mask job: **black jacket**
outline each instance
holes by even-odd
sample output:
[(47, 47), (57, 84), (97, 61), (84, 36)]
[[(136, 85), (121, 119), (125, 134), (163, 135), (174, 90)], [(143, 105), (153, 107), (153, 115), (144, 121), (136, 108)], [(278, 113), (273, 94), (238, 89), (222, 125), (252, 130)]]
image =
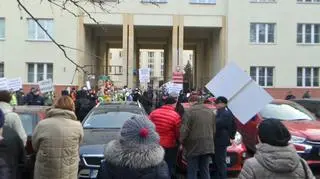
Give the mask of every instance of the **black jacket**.
[(44, 98), (42, 96), (31, 94), (33, 93), (29, 93), (26, 97), (26, 104), (29, 105), (37, 105), (42, 106), (46, 103), (44, 103)]
[(236, 128), (235, 119), (232, 113), (229, 109), (225, 108), (223, 108), (217, 110), (216, 121), (216, 126), (215, 145), (218, 146), (229, 146), (230, 144), (230, 139), (234, 139), (236, 132)]
[[(2, 167), (0, 169), (0, 174), (3, 174), (0, 177), (2, 179), (6, 177), (3, 173), (6, 173), (2, 171), (5, 170), (9, 170), (9, 172), (7, 176), (10, 179), (19, 179), (21, 178), (20, 174), (22, 173), (21, 168), (19, 168), (19, 164), (24, 164), (25, 160), (25, 155), (24, 146), (22, 141), (17, 132), (12, 129), (9, 127), (4, 126), (3, 129), (3, 137), (4, 139), (0, 141), (0, 157), (5, 163), (5, 165), (2, 163)], [(6, 165), (8, 167), (4, 167)]]

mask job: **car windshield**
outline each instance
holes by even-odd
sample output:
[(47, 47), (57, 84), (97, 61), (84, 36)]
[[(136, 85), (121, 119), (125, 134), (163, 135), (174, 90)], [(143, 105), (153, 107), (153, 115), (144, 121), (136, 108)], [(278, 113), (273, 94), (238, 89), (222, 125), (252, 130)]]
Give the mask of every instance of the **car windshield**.
[(34, 124), (35, 115), (34, 114), (30, 114), (24, 113), (23, 114), (19, 114), (20, 118), (22, 122), (22, 124), (27, 134), (27, 135), (31, 135), (33, 131), (34, 126), (35, 122)]
[(315, 117), (308, 111), (298, 104), (293, 103), (291, 104), (269, 104), (260, 112), (261, 116), (265, 119), (276, 119), (289, 121), (292, 120), (315, 120)]
[(132, 116), (139, 115), (144, 115), (143, 111), (139, 110), (114, 110), (106, 109), (104, 110), (100, 110), (92, 112), (87, 118), (83, 124), (84, 129), (85, 128), (121, 128), (126, 120), (130, 119)]

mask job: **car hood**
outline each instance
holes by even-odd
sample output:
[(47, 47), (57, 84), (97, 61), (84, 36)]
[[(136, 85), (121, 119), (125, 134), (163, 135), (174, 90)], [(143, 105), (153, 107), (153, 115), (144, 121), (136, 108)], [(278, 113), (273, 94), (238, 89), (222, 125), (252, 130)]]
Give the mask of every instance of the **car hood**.
[(103, 154), (104, 148), (105, 145), (112, 140), (116, 139), (119, 134), (119, 130), (121, 129), (84, 129), (84, 137), (83, 142), (80, 147), (80, 154), (85, 154), (83, 153), (90, 154)]
[(284, 121), (283, 124), (287, 127), (291, 134), (299, 137), (303, 137), (309, 140), (314, 141), (320, 141), (320, 121), (312, 120), (314, 121), (308, 120), (300, 120), (296, 121)]

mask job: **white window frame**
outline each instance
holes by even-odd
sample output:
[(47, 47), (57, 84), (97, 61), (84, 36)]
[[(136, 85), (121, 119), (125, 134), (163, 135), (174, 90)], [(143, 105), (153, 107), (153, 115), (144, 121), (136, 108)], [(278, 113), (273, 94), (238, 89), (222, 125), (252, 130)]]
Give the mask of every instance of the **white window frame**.
[[(52, 65), (52, 68), (55, 68), (53, 67), (53, 63), (27, 63), (27, 66), (28, 70), (27, 68), (28, 73), (29, 73), (29, 65), (33, 65), (34, 69), (33, 76), (33, 81), (31, 82), (29, 80), (29, 76), (28, 76), (29, 74), (27, 75), (27, 79), (28, 83), (33, 83), (37, 83), (39, 81), (37, 80), (38, 74), (38, 65), (41, 64), (43, 65), (43, 80), (46, 80), (48, 76), (47, 67), (48, 65)], [(51, 69), (53, 70), (55, 69)]]
[[(296, 83), (298, 87), (316, 87), (316, 88), (320, 86), (318, 85), (318, 86), (314, 86), (314, 70), (317, 69), (318, 69), (319, 72), (317, 73), (320, 73), (320, 68), (318, 67), (298, 67), (297, 70), (297, 83)], [(310, 84), (311, 84), (310, 86), (306, 86), (306, 68), (310, 68), (311, 72), (311, 76), (310, 77), (311, 79)], [(301, 68), (302, 68), (302, 86), (298, 86), (298, 69)], [(317, 78), (319, 78), (318, 81), (319, 79), (318, 83), (319, 85), (320, 81), (320, 77)]]
[[(28, 40), (33, 41), (51, 41), (49, 37), (43, 31), (33, 19), (29, 18), (28, 20), (27, 18), (28, 30)], [(39, 21), (37, 22), (42, 21), (44, 22), (43, 28), (44, 27), (50, 35), (51, 36), (53, 37), (53, 33), (54, 25), (53, 19), (36, 19)], [(34, 29), (34, 32), (33, 37), (30, 37), (29, 31), (30, 25), (31, 22)], [(39, 38), (39, 35), (42, 31), (44, 34), (44, 38)], [(52, 30), (48, 29), (49, 23), (49, 22), (52, 23)]]
[[(320, 40), (316, 43), (315, 40), (315, 27), (316, 25), (320, 26), (320, 25), (320, 24), (316, 24), (304, 23), (298, 23), (297, 26), (296, 40), (297, 44), (315, 44), (320, 44)], [(311, 42), (306, 42), (306, 25), (311, 25)], [(301, 24), (302, 26), (302, 42), (298, 42), (298, 29)], [(320, 28), (319, 26), (319, 30), (318, 35), (320, 35)]]
[(306, 0), (297, 0), (297, 3), (300, 4), (320, 4), (320, 0), (312, 0), (308, 1)]
[[(249, 37), (250, 43), (255, 44), (275, 44), (276, 42), (276, 23), (254, 23), (250, 23), (249, 32)], [(259, 35), (259, 33), (260, 25), (264, 25), (265, 27), (265, 31), (264, 42), (260, 42)], [(274, 42), (268, 42), (269, 32), (268, 34), (270, 25), (273, 25), (274, 27), (274, 32), (273, 36)], [(254, 24), (255, 26), (255, 42), (252, 42), (251, 39), (251, 26)]]
[(2, 37), (0, 33), (0, 40), (4, 40), (6, 35), (6, 19), (2, 17), (0, 17), (0, 22), (3, 22), (3, 30), (2, 28), (3, 32), (3, 36)]
[(216, 4), (216, 0), (189, 0), (189, 3), (192, 4)]
[[(264, 87), (273, 87), (274, 85), (274, 70), (275, 68), (271, 66), (252, 66), (249, 68), (254, 67), (255, 69), (256, 79), (252, 79), (255, 80), (258, 85)], [(259, 72), (259, 70), (262, 68), (264, 68), (264, 84), (266, 85), (260, 85), (259, 82), (260, 77)], [(272, 69), (273, 73), (272, 74), (272, 85), (268, 85), (268, 73), (267, 75), (268, 69)], [(250, 72), (251, 74), (251, 71)]]
[(141, 3), (166, 3), (169, 1), (167, 0), (141, 0)]

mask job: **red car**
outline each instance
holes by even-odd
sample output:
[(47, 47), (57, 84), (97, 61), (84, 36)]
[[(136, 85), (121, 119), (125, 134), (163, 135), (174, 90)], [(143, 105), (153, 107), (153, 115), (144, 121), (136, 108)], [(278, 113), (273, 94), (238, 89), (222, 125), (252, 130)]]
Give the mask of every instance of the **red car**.
[[(237, 132), (235, 139), (232, 145), (227, 148), (227, 156), (226, 160), (228, 168), (228, 171), (233, 172), (237, 172), (241, 171), (244, 161), (248, 156), (247, 151), (245, 145), (243, 145), (242, 140), (241, 134)], [(177, 157), (177, 167), (178, 171), (183, 173), (186, 172), (187, 164), (185, 153), (182, 146), (180, 146)], [(185, 108), (189, 108), (191, 104), (187, 103), (182, 104)], [(215, 106), (211, 104), (205, 104), (210, 108), (215, 109)], [(210, 170), (214, 170), (213, 165), (210, 165)]]
[(303, 107), (300, 105), (292, 101), (280, 100), (275, 100), (269, 104), (247, 123), (244, 125), (237, 121), (237, 127), (242, 136), (243, 142), (249, 151), (255, 152), (255, 146), (258, 142), (257, 137), (257, 127), (262, 120), (267, 119), (272, 119), (281, 120), (291, 133), (292, 137), (291, 142), (296, 148), (298, 153), (311, 165), (320, 165), (320, 121), (317, 121), (315, 116)]
[(22, 122), (22, 124), (25, 130), (27, 135), (26, 156), (26, 166), (28, 167), (26, 171), (29, 171), (30, 173), (25, 174), (25, 178), (32, 178), (33, 169), (35, 161), (35, 152), (33, 151), (31, 139), (32, 139), (32, 134), (34, 129), (40, 120), (44, 119), (46, 111), (49, 107), (47, 106), (17, 106), (14, 108), (14, 112), (18, 113)]

